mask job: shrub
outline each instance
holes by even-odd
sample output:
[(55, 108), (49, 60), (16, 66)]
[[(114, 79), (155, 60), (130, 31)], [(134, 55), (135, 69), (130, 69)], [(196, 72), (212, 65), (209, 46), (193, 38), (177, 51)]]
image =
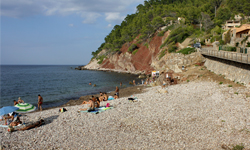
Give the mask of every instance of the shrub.
[(200, 45), (206, 45), (204, 41), (199, 42), (202, 44)]
[(142, 43), (142, 40), (139, 40), (135, 43), (140, 44)]
[(134, 55), (138, 52), (138, 48), (137, 50), (135, 50), (131, 53)]
[(228, 85), (228, 87), (232, 87), (232, 85)]
[(195, 48), (186, 48), (182, 49), (176, 53), (189, 54), (193, 52), (195, 52)]
[(164, 49), (164, 50), (160, 52), (159, 59), (159, 60), (165, 55), (166, 51), (166, 49)]
[(244, 146), (241, 142), (241, 145), (238, 145), (234, 146), (232, 150), (243, 150), (244, 148)]
[(102, 55), (98, 57), (97, 59), (98, 61), (99, 59), (98, 64), (101, 64), (106, 57), (105, 55)]
[(166, 44), (175, 43), (179, 42), (180, 43), (184, 41), (188, 36), (193, 35), (191, 34), (195, 31), (194, 30), (193, 26), (180, 26), (171, 31), (170, 35), (168, 37), (163, 43), (160, 47), (161, 48), (165, 46)]
[(247, 46), (245, 47), (250, 47), (250, 42), (247, 42)]
[(168, 51), (169, 53), (176, 52), (176, 51), (178, 47), (175, 45), (173, 45), (169, 47)]
[(148, 43), (145, 43), (144, 46), (146, 46), (148, 49)]
[(238, 47), (239, 43), (238, 41), (236, 44), (236, 47)]
[(229, 46), (223, 45), (225, 46), (221, 46), (221, 49), (225, 51), (232, 51), (236, 52), (236, 47)]
[(223, 84), (223, 82), (218, 83), (221, 84)]
[(221, 38), (219, 41), (220, 45), (223, 45), (224, 43), (224, 42)]
[(157, 34), (159, 36), (164, 36), (164, 33), (166, 32), (162, 31)]
[(136, 48), (138, 48), (136, 44), (132, 44), (128, 49), (129, 52), (133, 52)]

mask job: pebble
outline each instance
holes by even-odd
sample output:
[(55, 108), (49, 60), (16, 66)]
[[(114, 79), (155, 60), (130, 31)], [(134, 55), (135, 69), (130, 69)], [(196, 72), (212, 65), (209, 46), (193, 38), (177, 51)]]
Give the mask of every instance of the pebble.
[[(116, 108), (98, 114), (84, 113), (78, 113), (77, 110), (84, 107), (79, 105), (66, 107), (67, 111), (63, 113), (58, 112), (58, 108), (37, 112), (27, 114), (27, 122), (37, 117), (41, 117), (45, 120), (46, 124), (40, 127), (24, 131), (19, 131), (8, 133), (6, 128), (0, 128), (2, 140), (1, 145), (7, 149), (222, 149), (222, 145), (228, 146), (244, 144), (245, 149), (250, 149), (250, 117), (250, 97), (246, 98), (243, 94), (249, 92), (249, 88), (240, 88), (232, 89), (232, 87), (218, 85), (218, 83), (205, 81), (194, 81), (187, 83), (174, 85), (166, 87), (167, 93), (162, 93), (156, 92), (163, 88), (159, 86), (144, 89), (144, 93), (134, 95), (140, 100), (133, 103), (127, 101), (128, 97), (119, 98), (118, 100), (107, 101)], [(234, 94), (235, 90), (239, 93), (244, 93), (238, 95)], [(102, 102), (103, 106), (108, 102)]]

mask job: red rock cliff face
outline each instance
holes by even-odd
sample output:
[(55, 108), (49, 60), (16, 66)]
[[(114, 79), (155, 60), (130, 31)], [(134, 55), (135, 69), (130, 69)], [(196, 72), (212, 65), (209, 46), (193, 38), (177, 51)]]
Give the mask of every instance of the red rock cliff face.
[[(157, 60), (158, 58), (158, 53), (161, 51), (160, 48), (161, 45), (163, 40), (168, 36), (168, 32), (166, 32), (164, 36), (157, 36), (157, 33), (154, 35), (150, 42), (142, 42), (139, 44), (135, 44), (138, 43), (139, 36), (133, 41), (129, 44), (127, 43), (122, 46), (121, 51), (119, 54), (117, 53), (113, 55), (108, 55), (106, 59), (101, 63), (103, 64), (97, 64), (97, 61), (91, 61), (85, 68), (89, 69), (110, 70), (121, 72), (137, 73), (141, 73), (150, 74), (152, 70), (156, 70), (151, 66), (152, 60)], [(137, 51), (134, 55), (130, 52), (128, 52), (129, 47), (132, 43), (137, 45)]]
[(166, 37), (166, 35), (162, 37), (158, 36), (155, 34), (151, 41), (147, 45), (149, 46), (145, 46), (145, 43), (137, 44), (138, 50), (135, 55), (132, 54), (128, 52), (129, 45), (134, 44), (138, 41), (135, 40), (129, 44), (124, 44), (122, 48), (121, 49), (121, 53), (119, 54), (112, 55), (112, 56), (104, 60), (100, 67), (112, 70), (120, 70), (132, 72), (132, 73), (137, 72), (143, 72), (147, 74), (151, 73), (151, 71), (155, 69), (151, 66), (152, 60), (153, 59), (158, 56), (158, 54), (160, 51), (160, 47), (162, 43), (162, 39)]

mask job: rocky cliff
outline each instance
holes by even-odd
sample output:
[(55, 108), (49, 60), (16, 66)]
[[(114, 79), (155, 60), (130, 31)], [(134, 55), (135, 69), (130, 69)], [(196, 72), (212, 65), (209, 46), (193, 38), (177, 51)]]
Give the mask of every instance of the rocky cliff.
[[(154, 70), (162, 70), (164, 71), (169, 69), (173, 70), (178, 71), (182, 65), (187, 65), (192, 63), (196, 63), (196, 61), (200, 61), (201, 55), (197, 55), (195, 52), (195, 55), (186, 56), (177, 53), (169, 54), (166, 52), (164, 56), (160, 60), (159, 58), (160, 52), (166, 49), (167, 47), (160, 48), (160, 47), (169, 34), (169, 31), (162, 36), (158, 36), (157, 33), (146, 42), (139, 42), (139, 36), (132, 41), (131, 43), (127, 43), (122, 46), (120, 53), (112, 54), (107, 54), (102, 63), (98, 65), (98, 61), (95, 59), (91, 60), (88, 65), (84, 66), (84, 69), (95, 70), (109, 70), (117, 72), (121, 72), (137, 74), (150, 74)], [(128, 52), (129, 47), (132, 43), (137, 45), (135, 54)], [(106, 54), (106, 50), (102, 50), (99, 54), (100, 55)]]

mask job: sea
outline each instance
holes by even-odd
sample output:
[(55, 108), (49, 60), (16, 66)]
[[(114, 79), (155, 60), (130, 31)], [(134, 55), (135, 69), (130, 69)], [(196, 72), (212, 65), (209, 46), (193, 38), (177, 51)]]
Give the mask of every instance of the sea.
[[(0, 107), (7, 106), (13, 106), (13, 100), (18, 100), (19, 97), (27, 103), (37, 106), (38, 94), (40, 94), (43, 98), (43, 108), (47, 108), (52, 107), (59, 106), (66, 103), (70, 100), (75, 99), (79, 99), (79, 97), (89, 95), (96, 94), (100, 92), (106, 92), (108, 93), (115, 90), (115, 87), (124, 88), (132, 86), (128, 83), (131, 81), (136, 80), (136, 84), (139, 80), (136, 75), (121, 73), (99, 71), (87, 70), (76, 70), (77, 65), (1, 65), (0, 68), (1, 75), (0, 92)], [(120, 87), (120, 82), (122, 82), (122, 87)], [(91, 81), (92, 85), (88, 85)], [(92, 86), (95, 84), (97, 86)]]

